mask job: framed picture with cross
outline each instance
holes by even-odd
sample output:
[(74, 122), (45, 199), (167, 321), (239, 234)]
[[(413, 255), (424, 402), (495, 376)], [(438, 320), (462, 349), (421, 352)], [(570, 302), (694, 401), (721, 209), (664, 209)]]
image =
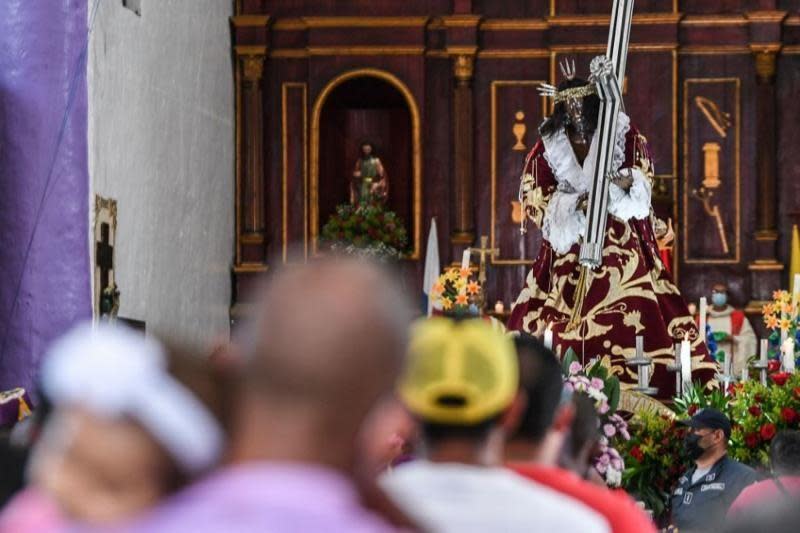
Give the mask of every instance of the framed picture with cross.
[(117, 200), (102, 197), (96, 194), (95, 199), (94, 234), (94, 298), (93, 302), (94, 314), (98, 317), (111, 314), (117, 310), (113, 307), (118, 307), (118, 300), (114, 296), (118, 294), (115, 281), (114, 266), (114, 252), (117, 223)]

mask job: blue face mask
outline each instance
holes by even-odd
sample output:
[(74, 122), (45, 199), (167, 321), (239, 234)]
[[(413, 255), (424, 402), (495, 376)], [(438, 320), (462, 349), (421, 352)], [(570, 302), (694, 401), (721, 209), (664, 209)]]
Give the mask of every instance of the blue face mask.
[(715, 306), (720, 307), (724, 307), (727, 303), (727, 295), (724, 293), (713, 293), (711, 297), (712, 303)]

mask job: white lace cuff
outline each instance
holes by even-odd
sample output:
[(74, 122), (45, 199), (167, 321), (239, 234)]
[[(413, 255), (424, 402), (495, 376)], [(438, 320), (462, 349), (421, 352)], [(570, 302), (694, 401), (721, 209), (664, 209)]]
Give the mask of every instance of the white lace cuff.
[(584, 213), (578, 209), (580, 193), (572, 192), (556, 191), (552, 195), (545, 212), (542, 227), (543, 236), (550, 244), (556, 253), (560, 255), (566, 254), (570, 249), (583, 235), (586, 221)]
[(626, 221), (632, 219), (643, 219), (648, 217), (650, 213), (651, 201), (651, 184), (643, 172), (633, 167), (632, 171), (633, 183), (629, 191), (625, 191), (613, 183), (609, 184), (609, 199), (608, 212), (618, 218)]

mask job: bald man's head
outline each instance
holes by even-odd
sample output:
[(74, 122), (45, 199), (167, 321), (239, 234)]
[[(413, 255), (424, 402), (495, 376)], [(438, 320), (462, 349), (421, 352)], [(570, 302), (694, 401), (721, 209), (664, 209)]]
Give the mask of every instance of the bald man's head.
[(286, 404), (336, 412), (346, 409), (349, 416), (357, 418), (364, 416), (377, 397), (391, 391), (404, 360), (408, 327), (411, 316), (410, 308), (395, 279), (379, 267), (366, 262), (340, 258), (287, 267), (268, 279), (258, 303), (258, 310), (244, 347), (247, 354), (246, 375), (251, 388), (266, 398)]

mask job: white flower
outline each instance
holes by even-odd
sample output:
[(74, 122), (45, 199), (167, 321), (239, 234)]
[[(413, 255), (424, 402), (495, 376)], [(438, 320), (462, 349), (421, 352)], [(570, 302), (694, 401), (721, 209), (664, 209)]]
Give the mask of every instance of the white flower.
[(621, 485), (622, 477), (620, 471), (612, 468), (607, 470), (605, 478), (607, 484), (612, 487), (617, 487)]

